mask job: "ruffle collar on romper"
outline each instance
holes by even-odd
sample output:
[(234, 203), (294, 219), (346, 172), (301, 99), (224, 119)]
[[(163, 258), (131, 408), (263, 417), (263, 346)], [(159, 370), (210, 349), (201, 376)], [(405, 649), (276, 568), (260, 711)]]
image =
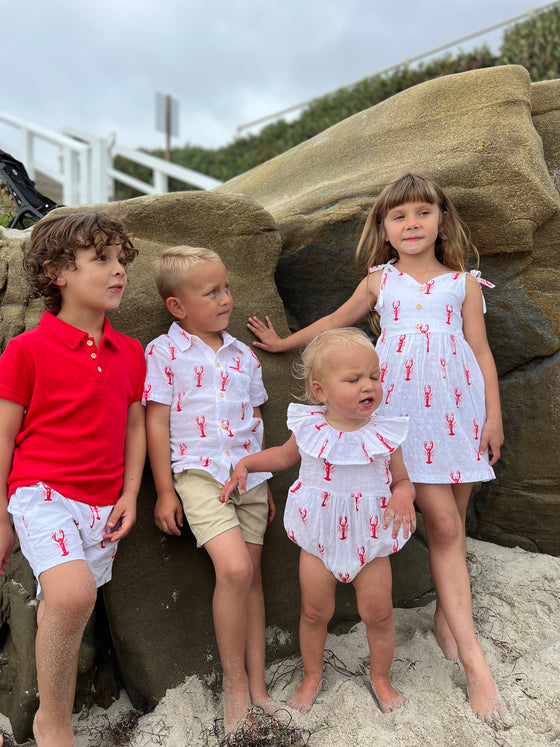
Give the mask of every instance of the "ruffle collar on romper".
[(372, 462), (375, 456), (391, 454), (406, 438), (409, 424), (407, 416), (389, 417), (373, 415), (368, 424), (356, 431), (341, 432), (333, 428), (325, 419), (325, 406), (311, 406), (293, 403), (288, 406), (287, 426), (295, 434), (299, 450), (313, 457), (325, 459), (333, 464), (366, 464)]

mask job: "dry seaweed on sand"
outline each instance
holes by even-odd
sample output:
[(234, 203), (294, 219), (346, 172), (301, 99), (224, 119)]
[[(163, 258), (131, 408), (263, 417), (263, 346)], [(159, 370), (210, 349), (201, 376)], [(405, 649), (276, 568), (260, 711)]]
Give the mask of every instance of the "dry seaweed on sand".
[(87, 732), (90, 747), (128, 747), (133, 737), (140, 735), (149, 738), (144, 743), (148, 745), (165, 745), (165, 740), (169, 733), (169, 727), (162, 721), (152, 726), (152, 730), (146, 730), (139, 727), (139, 720), (143, 713), (135, 709), (129, 709), (118, 716), (112, 723), (105, 713), (94, 724), (84, 728), (83, 732)]
[[(285, 690), (292, 682), (296, 673), (300, 672), (303, 664), (300, 657), (280, 661), (273, 670), (272, 675), (268, 684), (270, 689), (274, 688), (277, 684), (283, 680), (282, 690)], [(341, 659), (330, 649), (325, 649), (324, 653), (323, 662), (324, 669), (330, 668), (342, 675), (346, 677), (353, 677), (363, 674), (361, 670), (355, 671), (351, 671)]]
[(3, 743), (4, 747), (16, 747), (16, 743), (13, 740), (11, 736), (1, 729), (0, 730), (0, 734), (3, 738)]
[[(292, 716), (285, 709), (279, 709), (272, 714), (268, 714), (257, 706), (251, 708), (246, 719), (235, 732), (221, 737), (216, 747), (306, 747), (312, 732), (291, 726)], [(223, 735), (223, 719), (216, 719), (213, 728), (203, 732), (206, 745), (210, 745), (209, 738), (213, 737), (219, 739), (221, 734)]]

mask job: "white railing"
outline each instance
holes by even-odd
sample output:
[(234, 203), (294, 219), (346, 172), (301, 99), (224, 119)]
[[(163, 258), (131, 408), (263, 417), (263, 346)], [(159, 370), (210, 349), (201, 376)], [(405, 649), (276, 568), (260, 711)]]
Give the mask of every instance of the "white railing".
[[(200, 189), (209, 190), (222, 183), (213, 178), (133, 149), (121, 148), (112, 140), (97, 138), (70, 130), (65, 133), (58, 133), (0, 112), (0, 124), (4, 126), (0, 133), (0, 147), (23, 163), (31, 179), (35, 181), (38, 171), (61, 185), (62, 191), (62, 203), (71, 206), (95, 203), (104, 203), (114, 199), (115, 181), (127, 184), (143, 194), (161, 194), (168, 191), (168, 179), (173, 178)], [(114, 159), (118, 155), (128, 160), (151, 169), (152, 183), (142, 181), (114, 168)]]

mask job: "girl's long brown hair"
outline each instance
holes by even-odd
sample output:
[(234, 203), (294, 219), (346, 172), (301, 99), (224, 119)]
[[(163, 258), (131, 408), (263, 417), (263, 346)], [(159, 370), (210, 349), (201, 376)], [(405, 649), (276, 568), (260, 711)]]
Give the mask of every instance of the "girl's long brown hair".
[(435, 245), (436, 259), (451, 270), (465, 271), (472, 256), (477, 267), (479, 257), (478, 252), (471, 240), (468, 229), (461, 219), (455, 207), (438, 184), (430, 178), (421, 174), (408, 173), (387, 184), (378, 197), (368, 215), (356, 252), (356, 266), (363, 275), (367, 275), (370, 267), (387, 262), (392, 259), (398, 259), (398, 254), (385, 237), (384, 220), (389, 211), (398, 206), (411, 202), (424, 202), (437, 205), (440, 211), (440, 223), (439, 234)]

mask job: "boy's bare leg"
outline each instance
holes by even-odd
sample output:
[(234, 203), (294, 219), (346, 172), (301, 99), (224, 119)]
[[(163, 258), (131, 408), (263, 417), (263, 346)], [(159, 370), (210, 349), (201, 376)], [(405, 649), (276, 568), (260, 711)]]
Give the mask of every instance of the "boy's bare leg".
[(40, 602), (37, 619), (36, 656), (39, 697), (40, 704), (34, 720), (33, 730), (38, 747), (73, 747), (74, 743), (71, 718), (74, 703), (79, 650), (84, 629), (95, 604), (97, 594), (96, 583), (85, 561), (77, 560), (57, 566), (42, 573), (40, 579), (45, 599)]
[(265, 666), (265, 610), (262, 583), (261, 564), (262, 546), (252, 543), (246, 544), (253, 567), (253, 577), (247, 601), (247, 625), (245, 659), (251, 703), (264, 708), (266, 703), (271, 700), (266, 686), (264, 674)]
[(235, 527), (222, 533), (204, 545), (212, 560), (216, 576), (216, 583), (213, 600), (213, 619), (223, 672), (225, 730), (226, 734), (233, 732), (244, 721), (251, 706), (248, 677), (245, 665), (245, 655), (247, 631), (247, 612), (249, 592), (253, 579), (254, 572), (252, 560), (239, 527)]
[(299, 632), (300, 647), (304, 671), (304, 676), (301, 684), (287, 701), (287, 705), (304, 713), (308, 713), (316, 699), (322, 685), (323, 677), (323, 661), (327, 632), (327, 626), (334, 612), (336, 580), (320, 559), (301, 549), (300, 556), (299, 570), (301, 593), (301, 612)]
[[(482, 720), (495, 729), (508, 728), (506, 711), (486, 662), (474, 629), (469, 577), (466, 565), (464, 531), (453, 490), (450, 485), (436, 485), (416, 484), (416, 501), (422, 513), (428, 541), (430, 567), (436, 590), (450, 630), (457, 644), (459, 659), (465, 670), (469, 700), (473, 712)], [(471, 486), (464, 484), (462, 488), (470, 491)]]
[(392, 601), (392, 577), (389, 557), (375, 558), (363, 568), (354, 579), (359, 614), (365, 624), (370, 654), (370, 679), (374, 695), (382, 712), (386, 713), (398, 709), (405, 703), (405, 699), (391, 684), (390, 673), (395, 651), (395, 634)]

